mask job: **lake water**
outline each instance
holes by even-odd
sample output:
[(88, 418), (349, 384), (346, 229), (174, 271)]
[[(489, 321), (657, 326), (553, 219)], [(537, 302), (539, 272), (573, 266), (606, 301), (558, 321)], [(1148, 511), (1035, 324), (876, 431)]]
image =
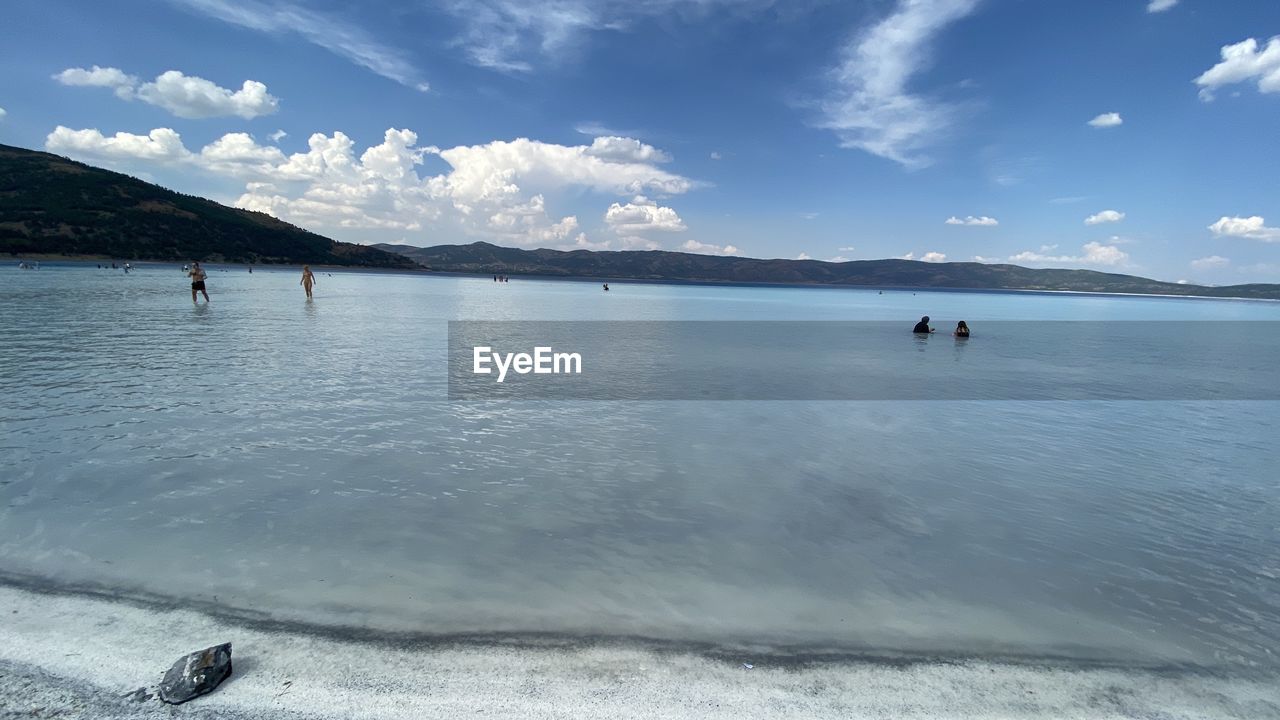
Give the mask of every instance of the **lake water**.
[[(0, 268), (0, 573), (153, 593), (296, 621), (379, 631), (598, 634), (876, 653), (1054, 658), (1274, 673), (1280, 665), (1280, 403), (1273, 401), (619, 401), (448, 400), (446, 343), (449, 320), (893, 320), (909, 326), (925, 313), (941, 331), (965, 318), (980, 344), (985, 322), (1062, 320), (1280, 321), (1280, 303), (1098, 296), (616, 284), (604, 295), (597, 283), (321, 272), (314, 302), (305, 302), (296, 271), (211, 271), (212, 304), (193, 307), (178, 267), (148, 266), (130, 273), (69, 265), (24, 271)], [(1104, 379), (1115, 361), (1103, 350), (1083, 370)]]

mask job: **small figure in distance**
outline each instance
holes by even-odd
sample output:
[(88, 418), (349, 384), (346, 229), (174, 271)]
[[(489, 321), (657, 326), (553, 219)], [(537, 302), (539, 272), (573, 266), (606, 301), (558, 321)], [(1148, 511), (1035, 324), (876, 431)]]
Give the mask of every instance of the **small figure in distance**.
[(300, 283), (304, 288), (307, 299), (312, 299), (312, 289), (316, 281), (314, 276), (308, 265), (304, 265), (303, 272)]
[(912, 332), (916, 334), (928, 334), (934, 332), (934, 329), (928, 325), (930, 319), (929, 316), (923, 316), (920, 322), (915, 325)]
[(608, 290), (609, 292), (609, 287), (607, 283), (604, 283), (603, 286), (603, 290), (607, 292)]
[(253, 272), (253, 267), (251, 266), (249, 266), (248, 270), (249, 274), (252, 274)]
[(953, 335), (958, 338), (966, 338), (970, 337), (970, 331), (965, 321), (959, 321)]
[(205, 271), (200, 265), (198, 261), (193, 261), (187, 274), (191, 277), (192, 281), (191, 287), (193, 303), (197, 303), (197, 293), (203, 293), (206, 303), (210, 301), (205, 285), (207, 275)]

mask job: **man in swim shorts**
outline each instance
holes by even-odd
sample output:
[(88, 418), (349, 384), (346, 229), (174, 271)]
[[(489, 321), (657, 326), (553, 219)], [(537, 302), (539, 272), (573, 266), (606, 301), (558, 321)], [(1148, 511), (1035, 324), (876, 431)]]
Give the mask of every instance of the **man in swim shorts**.
[(198, 292), (203, 294), (207, 304), (209, 301), (209, 297), (205, 285), (207, 275), (199, 263), (194, 260), (188, 273), (192, 280), (191, 289), (193, 303), (198, 302), (197, 297)]

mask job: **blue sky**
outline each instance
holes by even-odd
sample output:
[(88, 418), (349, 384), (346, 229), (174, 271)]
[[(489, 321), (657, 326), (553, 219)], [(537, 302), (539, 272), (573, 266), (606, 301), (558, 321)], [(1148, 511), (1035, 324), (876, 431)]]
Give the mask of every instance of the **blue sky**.
[(482, 240), (522, 247), (656, 248), (765, 257), (945, 259), (1098, 269), (1205, 283), (1280, 282), (1280, 4), (1270, 0), (794, 0), (472, 0), (341, 3), (322, 0), (21, 1), (6, 3), (0, 83), (0, 142), (51, 151), (276, 216), (341, 240), (428, 245)]

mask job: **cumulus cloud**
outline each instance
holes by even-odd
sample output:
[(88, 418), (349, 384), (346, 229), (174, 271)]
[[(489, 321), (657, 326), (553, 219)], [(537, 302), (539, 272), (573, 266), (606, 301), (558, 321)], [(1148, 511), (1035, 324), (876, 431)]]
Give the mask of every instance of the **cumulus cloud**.
[(731, 244), (723, 245), (723, 246), (699, 242), (694, 240), (688, 240), (680, 248), (687, 252), (703, 254), (724, 255), (738, 255), (739, 249)]
[[(388, 129), (380, 143), (358, 152), (354, 141), (343, 133), (312, 134), (306, 151), (287, 155), (276, 146), (260, 144), (247, 133), (227, 133), (196, 152), (187, 149), (176, 131), (162, 127), (145, 136), (120, 133), (108, 138), (95, 129), (75, 130), (59, 126), (45, 141), (48, 151), (125, 166), (146, 163), (190, 167), (245, 182), (245, 191), (235, 203), (240, 207), (270, 214), (295, 224), (357, 240), (370, 238), (364, 231), (415, 231), (429, 225), (508, 243), (568, 247), (591, 246), (574, 215), (552, 214), (546, 198), (553, 194), (590, 192), (632, 197), (612, 204), (605, 217), (624, 247), (648, 247), (652, 242), (639, 234), (649, 230), (672, 231), (685, 229), (682, 221), (672, 208), (663, 207), (639, 193), (648, 190), (665, 195), (683, 194), (699, 184), (649, 163), (619, 156), (601, 157), (588, 146), (564, 146), (523, 139), (444, 149), (419, 145), (417, 134), (407, 129)], [(436, 155), (449, 166), (444, 173), (423, 176), (418, 170), (426, 155)], [(659, 155), (640, 151), (631, 157)]]
[(1178, 4), (1179, 0), (1150, 0), (1147, 6), (1147, 13), (1158, 13), (1166, 11), (1172, 8)]
[(78, 158), (118, 160), (138, 160), (163, 164), (185, 162), (191, 159), (191, 153), (185, 148), (178, 133), (170, 128), (156, 128), (146, 135), (119, 132), (108, 138), (96, 129), (75, 130), (59, 125), (46, 139), (45, 148), (50, 152)]
[(1207, 102), (1214, 99), (1214, 91), (1223, 86), (1244, 82), (1255, 82), (1261, 93), (1280, 93), (1280, 35), (1271, 38), (1263, 49), (1259, 50), (1259, 42), (1252, 38), (1221, 48), (1221, 61), (1193, 80), (1201, 89), (1199, 93), (1201, 99)]
[(813, 258), (807, 253), (802, 251), (796, 256), (795, 260), (810, 260)]
[(843, 147), (856, 148), (900, 163), (909, 168), (923, 167), (931, 162), (921, 151), (948, 126), (951, 108), (941, 102), (912, 92), (908, 89), (909, 81), (928, 65), (930, 44), (947, 26), (971, 13), (978, 0), (900, 0), (891, 14), (856, 37), (843, 51), (843, 60), (833, 73), (835, 88), (821, 105), (822, 117), (819, 125), (836, 132)]
[(923, 254), (917, 258), (916, 254), (912, 251), (898, 257), (897, 259), (910, 260), (918, 260), (924, 262), (945, 262), (947, 256), (943, 253), (931, 251)]
[(1047, 254), (1058, 246), (1044, 246), (1038, 251), (1024, 251), (1008, 258), (1008, 262), (1024, 264), (1051, 264), (1105, 266), (1114, 266), (1127, 264), (1130, 256), (1113, 245), (1107, 245), (1097, 242), (1089, 242), (1082, 246), (1080, 255), (1055, 255)]
[(1123, 124), (1123, 120), (1120, 114), (1115, 112), (1101, 113), (1086, 123), (1095, 128), (1106, 128), (1115, 127)]
[(1084, 224), (1089, 225), (1093, 225), (1119, 222), (1125, 219), (1125, 213), (1113, 210), (1103, 210), (1101, 212), (1091, 215), (1084, 220)]
[(270, 139), (274, 142), (278, 142), (284, 138), (289, 134), (282, 129), (279, 129), (269, 135)]
[(630, 202), (623, 204), (615, 202), (605, 212), (604, 219), (607, 225), (620, 234), (641, 234), (649, 231), (670, 232), (684, 231), (688, 228), (673, 208), (660, 206), (643, 196), (638, 196)]
[(962, 219), (955, 216), (951, 216), (944, 223), (948, 225), (973, 226), (995, 226), (999, 224), (995, 218), (986, 216), (968, 216)]
[(410, 88), (423, 92), (429, 91), (429, 85), (406, 57), (406, 53), (378, 42), (348, 18), (339, 19), (291, 2), (264, 2), (260, 0), (169, 0), (176, 4), (224, 22), (260, 32), (274, 34), (297, 34), (306, 40), (374, 73)]
[(1219, 269), (1227, 266), (1231, 263), (1229, 259), (1218, 255), (1213, 255), (1194, 260), (1190, 262), (1190, 267), (1197, 270)]
[(136, 77), (126, 74), (122, 70), (112, 67), (103, 68), (94, 64), (91, 69), (77, 68), (68, 68), (52, 76), (55, 80), (64, 85), (71, 86), (94, 87), (105, 87), (113, 89), (116, 95), (124, 99), (132, 99), (138, 81)]
[(274, 113), (278, 108), (279, 100), (268, 93), (265, 84), (246, 79), (239, 90), (232, 91), (200, 77), (188, 76), (177, 70), (166, 71), (151, 82), (144, 83), (116, 68), (103, 68), (95, 65), (91, 69), (69, 68), (53, 76), (63, 85), (106, 87), (112, 88), (117, 96), (123, 99), (137, 99), (164, 108), (176, 116), (189, 119), (198, 119), (226, 116), (237, 116), (248, 119)]
[(1268, 242), (1280, 242), (1280, 228), (1266, 227), (1264, 218), (1260, 216), (1242, 217), (1230, 217), (1224, 216), (1208, 227), (1216, 236), (1240, 237)]
[(612, 136), (595, 137), (587, 151), (589, 155), (609, 160), (648, 163), (663, 163), (668, 162), (672, 159), (668, 154), (649, 145), (632, 138)]

